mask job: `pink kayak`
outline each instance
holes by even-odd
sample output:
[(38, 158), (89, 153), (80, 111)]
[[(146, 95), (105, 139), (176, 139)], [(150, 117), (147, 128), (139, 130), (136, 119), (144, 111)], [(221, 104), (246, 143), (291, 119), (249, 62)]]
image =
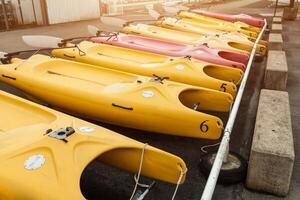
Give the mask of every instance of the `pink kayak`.
[(179, 57), (190, 56), (196, 59), (216, 64), (233, 67), (239, 68), (245, 71), (245, 65), (248, 61), (248, 55), (227, 51), (222, 51), (217, 49), (213, 49), (208, 47), (204, 45), (199, 45), (195, 46), (191, 45), (185, 45), (162, 41), (133, 35), (128, 35), (123, 33), (119, 33), (114, 35), (102, 35), (98, 37), (93, 37), (89, 39), (92, 41), (98, 43), (110, 44), (111, 45), (138, 50), (171, 56), (175, 57)]
[(263, 27), (265, 22), (264, 21), (264, 20), (260, 18), (256, 18), (249, 15), (243, 14), (233, 15), (227, 14), (223, 14), (206, 11), (199, 9), (193, 9), (192, 12), (204, 15), (205, 16), (211, 17), (228, 21), (233, 22), (240, 21), (248, 24), (249, 25), (259, 27)]

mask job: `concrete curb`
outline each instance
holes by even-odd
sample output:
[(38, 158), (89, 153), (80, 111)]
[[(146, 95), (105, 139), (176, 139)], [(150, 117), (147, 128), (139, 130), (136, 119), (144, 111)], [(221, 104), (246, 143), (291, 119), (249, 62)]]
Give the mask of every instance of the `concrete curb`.
[(285, 196), (288, 194), (293, 168), (295, 156), (294, 151), (292, 128), (288, 93), (283, 91), (267, 90), (261, 90), (253, 139), (250, 155), (246, 184), (248, 188), (256, 190), (271, 193), (280, 196)]
[(269, 34), (269, 38), (268, 49), (271, 50), (277, 50), (282, 51), (283, 49), (283, 42), (282, 35), (278, 33), (271, 33)]

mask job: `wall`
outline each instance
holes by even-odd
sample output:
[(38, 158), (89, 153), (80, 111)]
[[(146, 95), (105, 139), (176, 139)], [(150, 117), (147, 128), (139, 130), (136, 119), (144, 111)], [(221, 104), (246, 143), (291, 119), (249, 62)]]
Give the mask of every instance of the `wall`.
[[(36, 20), (37, 24), (42, 24), (43, 22), (41, 10), (40, 5), (40, 0), (20, 0), (20, 4), (22, 11), (23, 19), (23, 23), (26, 24), (30, 24), (35, 23), (35, 19), (33, 9), (33, 4), (34, 4), (36, 16)], [(18, 0), (11, 0), (11, 1), (14, 6), (15, 11), (16, 13), (18, 24), (22, 24), (22, 20), (20, 10), (18, 4)]]
[(99, 0), (48, 0), (46, 1), (47, 5), (47, 10), (48, 14), (49, 24), (63, 23), (66, 22), (84, 20), (98, 18), (100, 15)]

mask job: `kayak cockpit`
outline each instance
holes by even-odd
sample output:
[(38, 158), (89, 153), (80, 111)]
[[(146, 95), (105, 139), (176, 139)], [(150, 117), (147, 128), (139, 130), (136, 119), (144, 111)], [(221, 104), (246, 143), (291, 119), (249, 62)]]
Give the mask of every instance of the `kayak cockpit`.
[[(110, 149), (102, 153), (97, 157), (85, 166), (81, 174), (80, 181), (80, 189), (85, 198), (89, 199), (93, 192), (89, 189), (93, 184), (93, 187), (97, 186), (101, 191), (101, 188), (105, 182), (113, 185), (118, 184), (118, 179), (114, 179), (114, 183), (112, 184), (111, 172), (122, 178), (122, 180), (130, 180), (129, 184), (132, 184), (133, 176), (128, 176), (128, 172), (138, 174), (142, 153), (143, 155), (141, 174), (143, 176), (154, 178), (154, 179), (171, 183), (176, 184), (178, 180), (181, 171), (186, 171), (186, 166), (181, 160), (167, 153), (155, 149), (146, 145), (140, 144), (142, 145), (138, 145), (123, 147), (121, 146)], [(126, 184), (129, 182), (126, 181), (121, 184)], [(103, 196), (110, 194), (100, 194)], [(167, 155), (168, 159), (164, 159)], [(185, 178), (183, 177), (182, 183)]]
[(233, 101), (233, 97), (229, 94), (212, 90), (196, 89), (186, 89), (180, 93), (178, 97), (180, 102), (186, 107), (193, 110), (198, 111), (209, 111), (224, 112), (228, 112)]
[[(243, 76), (243, 72), (241, 70), (232, 68), (218, 66), (216, 65), (207, 65), (203, 67), (203, 70), (205, 74), (213, 78), (229, 82), (231, 82), (238, 85)], [(236, 90), (236, 87), (232, 89)]]
[(250, 52), (252, 50), (252, 46), (244, 43), (234, 42), (228, 42), (228, 45), (231, 47), (244, 51)]
[(246, 64), (247, 64), (249, 57), (248, 55), (244, 54), (238, 53), (227, 51), (220, 51), (219, 50), (218, 55), (224, 59), (232, 61), (241, 63)]

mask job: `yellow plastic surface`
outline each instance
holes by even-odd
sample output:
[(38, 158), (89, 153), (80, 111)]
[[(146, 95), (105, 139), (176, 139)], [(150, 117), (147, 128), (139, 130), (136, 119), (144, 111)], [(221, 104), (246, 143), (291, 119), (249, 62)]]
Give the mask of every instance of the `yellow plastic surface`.
[(184, 32), (156, 26), (152, 25), (140, 24), (135, 25), (131, 24), (121, 29), (123, 33), (133, 34), (148, 37), (176, 43), (194, 45), (204, 44), (211, 48), (215, 48), (223, 50), (241, 53), (249, 55), (249, 49), (240, 49), (240, 47), (235, 45), (230, 45), (230, 40), (223, 38), (218, 38), (214, 36), (205, 36), (195, 33), (188, 32)]
[[(35, 98), (46, 102), (53, 107), (72, 113), (97, 120), (128, 127), (155, 132), (181, 136), (211, 139), (218, 139), (221, 134), (223, 126), (221, 119), (212, 115), (207, 114), (201, 111), (229, 112), (233, 99), (231, 95), (227, 93), (165, 80), (161, 82), (145, 77), (82, 63), (59, 59), (41, 55), (35, 55), (25, 62), (19, 59), (13, 59), (11, 64), (0, 65), (0, 80), (18, 88)], [(192, 109), (197, 105), (197, 110)]]
[(258, 35), (261, 29), (247, 24), (242, 22), (231, 22), (206, 16), (199, 14), (191, 12), (186, 11), (182, 11), (178, 13), (178, 16), (182, 18), (183, 21), (198, 25), (204, 28), (208, 29), (224, 31), (229, 32), (239, 32), (244, 34), (250, 37), (252, 37), (256, 38)]
[(163, 55), (156, 54), (130, 49), (104, 44), (97, 44), (87, 41), (83, 41), (78, 46), (85, 54), (79, 52), (78, 48), (71, 48), (57, 49), (52, 51), (52, 54), (57, 57), (81, 62), (109, 68), (146, 76), (153, 76), (153, 74), (165, 77), (169, 77), (170, 80), (184, 83), (213, 89), (227, 92), (235, 96), (237, 90), (235, 84), (239, 84), (243, 74), (242, 70), (234, 68), (207, 63), (190, 58), (174, 58)]
[[(201, 26), (189, 23), (181, 19), (172, 18), (168, 17), (166, 17), (157, 21), (156, 24), (157, 25), (162, 27), (180, 31), (187, 32), (195, 33), (207, 36), (214, 36), (223, 40), (227, 40), (229, 45), (236, 48), (241, 49), (247, 50), (249, 52), (251, 51), (254, 45), (253, 39), (250, 38), (243, 34), (236, 32), (227, 32), (216, 30), (209, 29), (201, 27)], [(256, 51), (257, 54), (265, 55), (267, 50), (266, 45), (265, 47), (266, 42), (265, 41), (261, 41), (257, 46)]]
[[(141, 158), (141, 154), (144, 144), (128, 138), (106, 129), (30, 102), (3, 92), (0, 92), (0, 173), (0, 199), (6, 200), (19, 199), (38, 200), (42, 199), (53, 200), (73, 200), (84, 199), (80, 189), (80, 178), (85, 168), (91, 161), (96, 160), (127, 171), (137, 173)], [(142, 175), (176, 184), (181, 171), (186, 171), (186, 166), (183, 160), (176, 156), (148, 145), (145, 149), (142, 171)], [(67, 142), (51, 137), (45, 133), (50, 129), (55, 130), (68, 127), (72, 127), (76, 132), (66, 138)], [(89, 127), (91, 131), (87, 133), (81, 130), (84, 127)], [(29, 162), (29, 159), (39, 154), (39, 156)], [(184, 175), (181, 184), (186, 179)], [(35, 85), (35, 87), (43, 87), (40, 85)]]

